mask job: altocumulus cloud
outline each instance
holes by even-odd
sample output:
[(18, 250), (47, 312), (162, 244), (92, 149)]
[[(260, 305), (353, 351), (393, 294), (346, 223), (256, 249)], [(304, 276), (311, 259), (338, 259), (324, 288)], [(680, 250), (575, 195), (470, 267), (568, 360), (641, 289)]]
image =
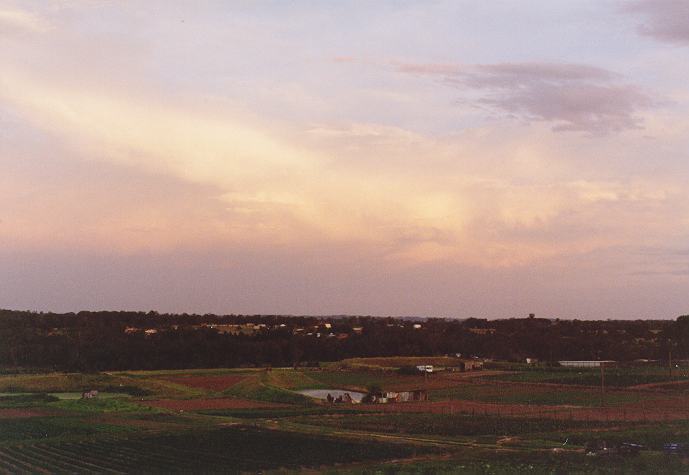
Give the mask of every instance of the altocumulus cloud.
[(671, 43), (689, 45), (689, 3), (685, 0), (639, 0), (623, 4), (622, 10), (626, 12), (639, 15), (642, 19), (642, 23), (637, 26), (637, 31), (641, 34), (662, 41)]
[(552, 123), (554, 131), (579, 131), (597, 135), (642, 128), (642, 120), (639, 116), (639, 112), (653, 105), (652, 99), (638, 87), (622, 82), (620, 76), (604, 69), (584, 64), (556, 63), (507, 63), (474, 65), (394, 63), (395, 70), (403, 73), (437, 77), (444, 83), (466, 93), (466, 99), (476, 104), (524, 121), (543, 121)]

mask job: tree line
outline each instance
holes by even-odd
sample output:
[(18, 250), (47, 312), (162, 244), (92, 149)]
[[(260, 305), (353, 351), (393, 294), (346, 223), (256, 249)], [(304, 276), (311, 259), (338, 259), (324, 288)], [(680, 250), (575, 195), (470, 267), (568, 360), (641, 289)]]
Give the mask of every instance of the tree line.
[[(521, 362), (528, 357), (543, 361), (608, 359), (621, 361), (666, 359), (670, 349), (674, 358), (689, 358), (689, 315), (673, 320), (595, 321), (528, 318), (493, 320), (471, 318), (464, 320), (442, 319), (413, 320), (388, 317), (302, 317), (271, 315), (221, 315), (160, 314), (155, 312), (98, 312), (60, 313), (0, 310), (0, 368), (39, 368), (66, 371), (78, 371), (304, 365), (322, 361), (334, 361), (350, 357), (462, 355)], [(237, 334), (225, 333), (211, 326), (254, 324), (257, 330)]]

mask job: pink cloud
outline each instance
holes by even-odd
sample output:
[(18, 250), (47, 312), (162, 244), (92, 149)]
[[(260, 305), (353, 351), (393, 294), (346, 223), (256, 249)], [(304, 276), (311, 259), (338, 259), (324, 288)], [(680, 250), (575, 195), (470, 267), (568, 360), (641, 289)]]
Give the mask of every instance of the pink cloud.
[(623, 11), (630, 13), (639, 15), (644, 21), (636, 28), (641, 35), (652, 37), (658, 40), (666, 42), (682, 44), (689, 44), (689, 2), (682, 0), (637, 0), (630, 3), (625, 3), (623, 7)]

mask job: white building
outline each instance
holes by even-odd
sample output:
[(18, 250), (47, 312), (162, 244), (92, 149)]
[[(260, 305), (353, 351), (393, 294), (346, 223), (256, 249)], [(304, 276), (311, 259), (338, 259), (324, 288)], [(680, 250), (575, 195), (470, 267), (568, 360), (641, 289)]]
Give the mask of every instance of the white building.
[(601, 365), (608, 366), (617, 362), (610, 360), (588, 361), (580, 361), (566, 360), (564, 361), (558, 361), (559, 365), (565, 367), (588, 368), (599, 368)]

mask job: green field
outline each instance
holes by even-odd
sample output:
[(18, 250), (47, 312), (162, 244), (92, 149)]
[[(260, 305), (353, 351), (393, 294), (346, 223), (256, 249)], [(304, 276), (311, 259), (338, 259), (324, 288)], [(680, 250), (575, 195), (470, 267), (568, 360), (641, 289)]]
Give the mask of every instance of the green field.
[[(556, 390), (546, 387), (522, 387), (518, 385), (482, 384), (468, 384), (430, 391), (433, 400), (467, 400), (511, 404), (556, 405), (597, 406), (601, 403), (601, 392), (597, 389), (581, 389), (576, 387), (566, 390)], [(608, 391), (605, 395), (605, 404), (610, 405), (618, 405), (638, 401), (641, 396), (639, 392), (627, 391)]]
[[(661, 449), (665, 442), (689, 442), (689, 414), (659, 423), (648, 420), (623, 420), (597, 415), (575, 418), (576, 410), (599, 410), (600, 393), (585, 384), (596, 372), (540, 369), (513, 373), (477, 375), (435, 374), (430, 377), (400, 375), (393, 371), (361, 367), (353, 370), (350, 362), (344, 370), (333, 364), (327, 369), (147, 371), (88, 374), (27, 374), (0, 376), (0, 472), (38, 472), (103, 473), (154, 472), (298, 472), (304, 470), (331, 473), (461, 473), (648, 472), (676, 472), (687, 466), (681, 457), (666, 456)], [(385, 391), (428, 387), (428, 403), (398, 403), (394, 406), (331, 405), (295, 393), (301, 389), (332, 388), (365, 389), (374, 385)], [(689, 405), (689, 392), (680, 388), (671, 390), (610, 390), (606, 395), (606, 408), (625, 407), (631, 414), (639, 403), (651, 411), (659, 404), (675, 404), (675, 412)], [(647, 447), (638, 457), (587, 457), (582, 450), (587, 441), (604, 439), (612, 443), (633, 442)], [(645, 369), (621, 369), (610, 377), (620, 383), (663, 375), (660, 370)], [(519, 406), (552, 408), (567, 407), (566, 417), (520, 414)], [(484, 409), (453, 412), (439, 403), (491, 404)], [(204, 378), (232, 380), (230, 387), (220, 392), (204, 385)], [(102, 390), (97, 399), (81, 399), (81, 391), (88, 389)], [(503, 405), (513, 405), (508, 413), (494, 414), (485, 411)], [(164, 409), (155, 403), (161, 399), (180, 409)]]
[[(518, 372), (514, 374), (496, 375), (491, 378), (504, 381), (527, 382), (573, 385), (601, 386), (601, 369), (593, 368), (537, 368)], [(610, 387), (626, 387), (638, 385), (674, 381), (689, 381), (689, 373), (686, 368), (674, 371), (671, 378), (666, 368), (652, 367), (630, 368), (618, 367), (604, 368), (604, 383)]]

